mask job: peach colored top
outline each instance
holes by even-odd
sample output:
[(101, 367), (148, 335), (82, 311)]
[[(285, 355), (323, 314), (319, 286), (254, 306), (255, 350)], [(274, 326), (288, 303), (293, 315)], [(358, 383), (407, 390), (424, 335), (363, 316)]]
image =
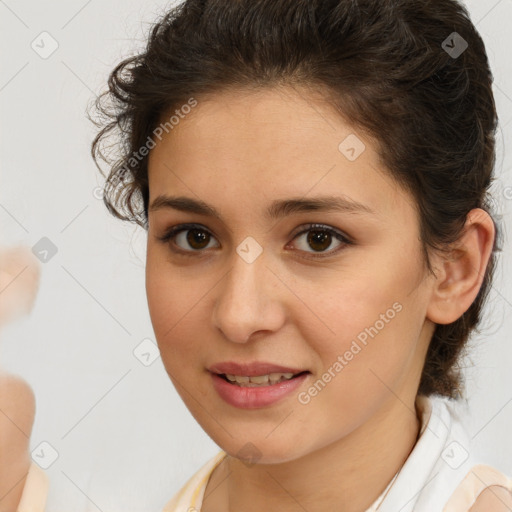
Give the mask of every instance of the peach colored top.
[[(418, 410), (421, 414), (421, 427), (418, 440), (400, 472), (397, 473), (376, 501), (365, 512), (441, 512), (468, 512), (480, 494), (488, 487), (495, 485), (502, 486), (512, 492), (512, 479), (496, 469), (484, 463), (472, 447), (459, 410), (457, 401), (435, 395), (430, 397), (418, 396), (416, 402)], [(220, 451), (197, 471), (165, 506), (162, 512), (200, 512), (207, 483), (213, 471), (226, 455), (225, 451)], [(49, 482), (45, 473), (34, 461), (30, 468), (17, 512), (44, 512)]]

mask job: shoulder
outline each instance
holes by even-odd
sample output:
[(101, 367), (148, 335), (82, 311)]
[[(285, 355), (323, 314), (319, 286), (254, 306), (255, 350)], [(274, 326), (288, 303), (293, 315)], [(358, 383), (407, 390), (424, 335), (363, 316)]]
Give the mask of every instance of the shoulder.
[(15, 511), (19, 512), (44, 512), (48, 494), (49, 492), (49, 478), (45, 471), (35, 463), (33, 461), (27, 474), (26, 479), (18, 507)]
[(500, 485), (492, 485), (485, 488), (480, 494), (473, 505), (469, 510), (469, 512), (510, 512), (512, 509), (512, 491)]
[(477, 464), (472, 467), (456, 488), (442, 512), (512, 512), (512, 480), (508, 476), (497, 469), (486, 464)]
[(32, 390), (28, 383), (18, 376), (0, 371), (0, 432), (0, 490), (1, 510), (9, 510), (18, 504), (26, 481), (26, 476), (31, 463), (29, 452), (30, 438), (32, 428), (35, 417), (35, 398)]

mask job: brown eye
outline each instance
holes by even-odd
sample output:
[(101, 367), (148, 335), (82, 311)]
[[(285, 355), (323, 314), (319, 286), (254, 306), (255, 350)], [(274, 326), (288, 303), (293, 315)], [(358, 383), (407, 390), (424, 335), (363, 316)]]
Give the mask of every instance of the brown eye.
[(321, 231), (311, 230), (307, 237), (307, 241), (310, 246), (317, 251), (323, 251), (329, 247), (331, 243), (332, 239), (332, 235), (325, 231)]
[(166, 244), (170, 242), (179, 249), (172, 249), (176, 252), (184, 254), (188, 253), (201, 252), (208, 247), (209, 243), (213, 238), (210, 232), (200, 226), (194, 225), (179, 225), (171, 228), (162, 236), (157, 238)]
[(203, 230), (199, 229), (191, 229), (184, 232), (188, 233), (185, 238), (187, 242), (193, 249), (198, 250), (203, 249), (207, 246), (210, 239), (210, 234)]
[[(306, 234), (305, 243), (299, 245), (300, 250), (309, 254), (314, 257), (327, 257), (337, 252), (346, 246), (353, 243), (347, 237), (335, 230), (329, 227), (321, 225), (309, 225), (307, 229), (304, 230), (295, 236), (294, 239), (295, 240)], [(333, 241), (338, 241), (338, 246), (330, 251), (325, 250), (330, 247)], [(309, 248), (313, 251), (307, 249)]]

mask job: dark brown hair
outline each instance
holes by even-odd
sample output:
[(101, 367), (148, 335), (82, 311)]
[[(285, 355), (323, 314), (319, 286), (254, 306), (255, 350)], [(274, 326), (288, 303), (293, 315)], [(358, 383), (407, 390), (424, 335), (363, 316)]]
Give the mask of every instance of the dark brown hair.
[[(164, 115), (186, 105), (219, 91), (297, 85), (320, 93), (334, 110), (377, 141), (380, 158), (392, 178), (414, 197), (420, 218), (420, 233), (426, 268), (433, 273), (427, 249), (446, 251), (461, 237), (468, 211), (480, 207), (492, 215), (489, 188), (493, 179), (497, 117), (492, 90), (492, 76), (483, 42), (464, 7), (455, 0), (188, 0), (167, 11), (153, 26), (144, 52), (121, 61), (110, 74), (107, 90), (100, 95), (94, 105), (99, 115), (93, 122), (101, 129), (92, 143), (92, 154), (101, 172), (100, 159), (110, 166), (103, 197), (108, 210), (118, 218), (136, 223), (147, 229), (148, 191), (147, 157), (140, 149), (149, 146)], [(501, 233), (495, 218), (496, 237), (480, 291), (471, 306), (455, 323), (435, 326), (417, 393), (425, 395), (437, 394), (455, 398), (461, 397), (462, 374), (458, 365), (471, 332), (476, 329), (491, 285)], [(106, 144), (113, 135), (114, 144)]]

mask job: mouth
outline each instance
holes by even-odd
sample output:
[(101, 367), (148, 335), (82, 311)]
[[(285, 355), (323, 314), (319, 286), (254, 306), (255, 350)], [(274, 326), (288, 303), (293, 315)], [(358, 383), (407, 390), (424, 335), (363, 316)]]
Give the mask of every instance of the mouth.
[(230, 374), (216, 374), (230, 384), (241, 387), (254, 387), (275, 386), (283, 382), (292, 380), (306, 374), (310, 373), (308, 370), (296, 373), (285, 372), (287, 373), (272, 373), (255, 376), (242, 376)]
[(254, 409), (273, 406), (296, 392), (303, 386), (311, 373), (310, 371), (298, 370), (291, 372), (281, 372), (275, 371), (258, 375), (261, 371), (254, 371), (252, 376), (227, 373), (218, 373), (210, 370), (212, 384), (218, 395), (229, 405), (242, 409)]

